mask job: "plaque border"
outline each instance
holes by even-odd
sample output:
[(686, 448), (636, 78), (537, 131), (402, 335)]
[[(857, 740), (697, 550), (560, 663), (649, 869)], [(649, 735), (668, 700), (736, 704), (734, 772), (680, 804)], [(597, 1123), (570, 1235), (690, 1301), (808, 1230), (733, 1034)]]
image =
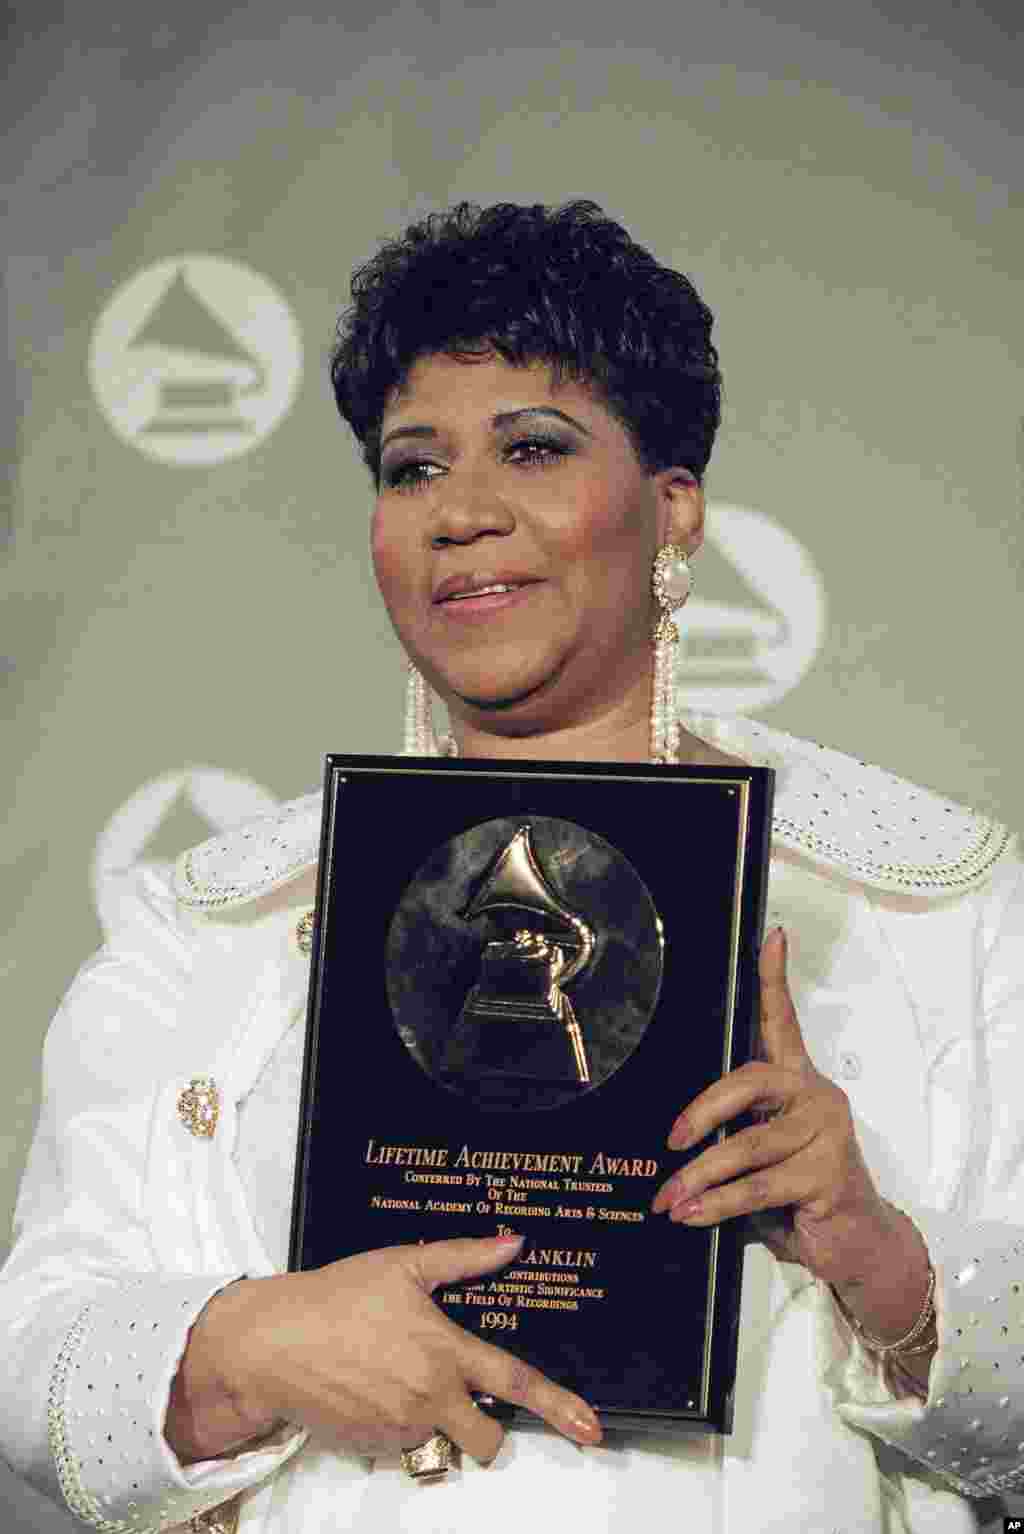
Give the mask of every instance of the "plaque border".
[[(426, 758), (327, 753), (324, 766), (324, 807), (317, 869), (315, 915), (310, 956), (311, 984), (309, 988), (289, 1250), (289, 1271), (298, 1271), (311, 1141), (312, 1084), (320, 1051), (318, 1019), (323, 983), (322, 949), (326, 940), (326, 923), (321, 919), (332, 876), (337, 839), (335, 834), (340, 798), (351, 774), (410, 776), (485, 776), (492, 779), (615, 780), (664, 785), (679, 782), (719, 787), (726, 784), (738, 793), (737, 835), (726, 995), (726, 1015), (721, 1062), (724, 1075), (735, 1044), (741, 934), (744, 922), (744, 890), (751, 815), (751, 784), (760, 780), (764, 797), (762, 861), (765, 871), (758, 909), (746, 914), (757, 935), (757, 951), (763, 940), (775, 773), (772, 769), (748, 765), (699, 768), (646, 764), (637, 771), (636, 764), (523, 761), (510, 768), (507, 760), (484, 758)], [(712, 1409), (712, 1354), (717, 1310), (721, 1225), (709, 1230), (708, 1269), (699, 1404), (693, 1408), (691, 1428), (730, 1432), (734, 1378), (731, 1374), (722, 1404), (722, 1424), (707, 1421)], [(615, 1411), (613, 1424), (649, 1433), (691, 1417), (688, 1409), (652, 1408), (641, 1415)], [(477, 1396), (479, 1404), (518, 1427), (539, 1425), (530, 1415), (488, 1396)], [(740, 1251), (730, 1351), (735, 1358), (735, 1334), (738, 1329), (743, 1263)], [(751, 1045), (756, 1028), (756, 999), (751, 1012)], [(729, 1134), (721, 1125), (713, 1138), (720, 1144)], [(751, 1119), (745, 1114), (736, 1121), (739, 1128)]]

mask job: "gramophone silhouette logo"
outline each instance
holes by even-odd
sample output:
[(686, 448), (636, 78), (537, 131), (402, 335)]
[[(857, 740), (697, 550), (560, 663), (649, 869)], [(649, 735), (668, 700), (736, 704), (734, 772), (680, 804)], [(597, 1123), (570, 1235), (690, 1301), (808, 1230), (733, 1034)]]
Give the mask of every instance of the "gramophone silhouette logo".
[(147, 456), (165, 463), (186, 466), (218, 463), (249, 451), (277, 425), (293, 402), (301, 374), (302, 353), (300, 333), (286, 301), (266, 279), (240, 264), (209, 256), (185, 256), (146, 268), (119, 288), (103, 310), (94, 332), (89, 359), (90, 378), (100, 407), (116, 432)]
[(680, 635), (677, 675), (688, 709), (718, 713), (750, 713), (776, 701), (795, 686), (808, 671), (821, 646), (825, 632), (826, 610), (823, 580), (808, 552), (789, 531), (763, 512), (751, 508), (710, 502), (707, 509), (705, 543), (693, 560), (694, 593), (676, 617)]
[(191, 846), (253, 818), (271, 813), (280, 802), (268, 788), (248, 777), (209, 765), (176, 768), (144, 783), (115, 810), (99, 834), (94, 847), (90, 875), (95, 907), (105, 934), (117, 929), (123, 900), (134, 898), (134, 870), (139, 864), (169, 873), (176, 856)]

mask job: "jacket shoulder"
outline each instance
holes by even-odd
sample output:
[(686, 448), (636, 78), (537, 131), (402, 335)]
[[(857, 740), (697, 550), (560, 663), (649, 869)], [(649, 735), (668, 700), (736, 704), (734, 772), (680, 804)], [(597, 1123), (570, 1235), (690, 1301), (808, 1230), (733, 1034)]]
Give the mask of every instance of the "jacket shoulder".
[(985, 885), (997, 867), (1013, 854), (1016, 839), (1008, 828), (990, 817), (959, 804), (873, 764), (745, 718), (682, 713), (681, 720), (692, 733), (751, 764), (774, 768), (776, 776), (772, 839), (818, 865), (877, 890), (927, 898), (947, 898)]
[[(983, 887), (1014, 853), (1016, 839), (1002, 823), (865, 761), (745, 718), (682, 712), (679, 719), (695, 735), (752, 765), (772, 767), (776, 774), (772, 839), (820, 868), (851, 878), (871, 889), (929, 899), (948, 898)], [(243, 905), (271, 893), (317, 864), (323, 793), (314, 791), (200, 844), (178, 858), (172, 879), (175, 896), (184, 907), (197, 911)]]
[(176, 899), (186, 908), (199, 911), (244, 904), (270, 894), (317, 863), (321, 821), (322, 792), (318, 790), (285, 803), (272, 812), (253, 819), (205, 841), (183, 853), (175, 862), (172, 883)]

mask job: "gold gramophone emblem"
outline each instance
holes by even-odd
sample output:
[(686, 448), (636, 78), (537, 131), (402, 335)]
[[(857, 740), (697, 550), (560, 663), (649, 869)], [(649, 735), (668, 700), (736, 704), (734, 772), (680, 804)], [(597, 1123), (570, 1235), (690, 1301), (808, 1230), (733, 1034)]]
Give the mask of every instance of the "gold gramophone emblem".
[[(479, 890), (460, 916), (469, 923), (486, 915), (501, 924), (502, 914), (511, 931), (486, 943), (481, 956), (479, 976), (467, 996), (445, 1054), (444, 1071), (465, 1076), (504, 1076), (535, 1081), (589, 1085), (591, 1077), (582, 1033), (566, 988), (590, 965), (597, 936), (589, 924), (559, 898), (540, 865), (530, 840), (531, 826), (523, 824), (496, 857)], [(543, 931), (523, 924), (522, 911), (545, 920)]]

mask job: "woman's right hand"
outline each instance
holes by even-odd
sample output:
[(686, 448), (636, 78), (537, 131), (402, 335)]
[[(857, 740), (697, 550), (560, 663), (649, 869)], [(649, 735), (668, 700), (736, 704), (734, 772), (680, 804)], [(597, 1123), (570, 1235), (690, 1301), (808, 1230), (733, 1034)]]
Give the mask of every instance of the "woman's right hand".
[(480, 1340), (449, 1320), (430, 1298), (434, 1288), (490, 1273), (512, 1260), (523, 1238), (467, 1238), (376, 1250), (305, 1272), (235, 1282), (214, 1296), (196, 1320), (172, 1387), (164, 1437), (183, 1464), (219, 1457), (270, 1431), (282, 1419), (308, 1428), (320, 1442), (371, 1456), (416, 1446), (439, 1429), (480, 1463), (490, 1463), (505, 1436), (500, 1425), (472, 1402), (472, 1390), (524, 1407), (576, 1442), (593, 1445), (602, 1437), (596, 1417), (586, 1403), (502, 1349)]

